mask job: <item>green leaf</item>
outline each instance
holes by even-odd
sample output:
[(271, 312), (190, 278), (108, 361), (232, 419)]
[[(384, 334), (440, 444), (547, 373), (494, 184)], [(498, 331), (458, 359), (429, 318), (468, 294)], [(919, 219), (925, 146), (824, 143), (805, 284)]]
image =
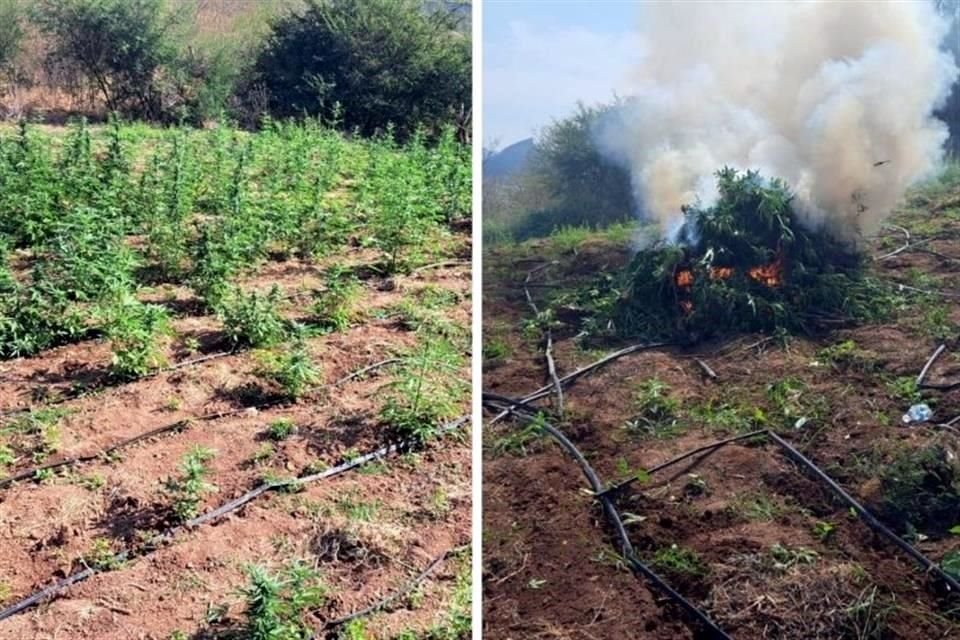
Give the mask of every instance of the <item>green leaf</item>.
[(940, 564), (941, 567), (945, 573), (956, 579), (960, 579), (960, 550), (954, 550), (945, 554)]

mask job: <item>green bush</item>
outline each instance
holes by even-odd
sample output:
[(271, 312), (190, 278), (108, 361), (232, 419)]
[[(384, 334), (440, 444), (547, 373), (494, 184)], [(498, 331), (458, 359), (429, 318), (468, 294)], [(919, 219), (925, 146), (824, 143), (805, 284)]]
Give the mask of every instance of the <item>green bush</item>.
[(129, 294), (122, 294), (115, 300), (105, 305), (100, 313), (105, 333), (110, 340), (113, 350), (112, 370), (118, 376), (125, 378), (140, 378), (167, 363), (162, 348), (162, 340), (170, 331), (169, 317), (165, 308), (158, 305), (141, 303)]
[[(882, 317), (888, 296), (864, 276), (864, 257), (855, 248), (822, 229), (812, 230), (803, 225), (792, 206), (792, 195), (782, 180), (767, 181), (754, 172), (740, 173), (727, 167), (717, 173), (719, 198), (712, 207), (689, 206), (684, 209), (685, 221), (675, 244), (659, 243), (637, 252), (618, 287), (606, 288), (614, 302), (609, 319), (619, 335), (693, 340), (736, 331), (781, 331), (813, 333), (841, 322)], [(768, 269), (771, 275), (756, 272), (757, 267)]]
[(51, 48), (48, 54), (48, 63), (62, 66), (77, 72), (103, 99), (108, 110), (149, 119), (159, 119), (163, 113), (162, 94), (158, 81), (162, 68), (172, 67), (177, 56), (172, 36), (180, 21), (180, 15), (167, 11), (164, 0), (42, 0), (34, 6), (33, 18), (35, 23), (49, 38)]
[(242, 637), (251, 640), (306, 640), (314, 635), (306, 616), (309, 611), (321, 605), (325, 597), (325, 589), (321, 583), (319, 574), (304, 563), (295, 562), (281, 573), (275, 574), (260, 566), (250, 566), (247, 570), (249, 584), (242, 590), (246, 601), (245, 617), (246, 623)]
[(280, 288), (275, 283), (266, 297), (254, 291), (246, 295), (239, 289), (235, 289), (232, 295), (221, 304), (220, 315), (225, 327), (228, 338), (234, 346), (249, 346), (257, 348), (271, 346), (280, 342), (286, 337), (286, 322), (280, 314), (278, 309), (281, 298)]
[(943, 535), (952, 527), (960, 522), (960, 479), (957, 468), (950, 455), (942, 446), (933, 445), (920, 449), (911, 449), (898, 453), (890, 463), (882, 467), (879, 509), (885, 520), (902, 532), (911, 533), (917, 531), (934, 536)]
[(257, 373), (278, 385), (287, 397), (297, 400), (321, 381), (321, 370), (315, 365), (310, 356), (307, 346), (302, 337), (298, 335), (290, 348), (285, 348), (281, 353), (268, 353), (261, 356)]
[(440, 339), (432, 339), (402, 359), (396, 376), (390, 385), (385, 402), (380, 413), (381, 418), (391, 429), (393, 434), (403, 439), (425, 442), (436, 437), (441, 423), (456, 416), (458, 403), (464, 392), (466, 386), (456, 377), (462, 358), (452, 345)]
[(24, 32), (23, 28), (21, 12), (18, 0), (0, 0), (0, 72), (8, 69), (19, 51)]
[(206, 448), (196, 446), (185, 455), (180, 466), (181, 476), (177, 478), (169, 478), (165, 483), (165, 488), (172, 501), (172, 509), (179, 521), (183, 522), (192, 519), (198, 515), (203, 494), (214, 491), (216, 487), (206, 481), (209, 471), (205, 465), (214, 457), (215, 452)]
[(402, 139), (410, 136), (420, 125), (438, 133), (441, 125), (454, 122), (469, 107), (471, 95), (471, 46), (469, 36), (458, 30), (460, 19), (456, 12), (441, 6), (430, 11), (418, 0), (306, 0), (304, 8), (277, 19), (254, 66), (254, 75), (249, 84), (264, 86), (269, 96), (269, 111), (276, 116), (318, 115), (330, 122), (339, 117), (339, 126), (368, 136), (384, 130), (391, 122)]
[(316, 294), (313, 310), (318, 322), (324, 329), (332, 331), (344, 331), (358, 318), (361, 312), (358, 307), (359, 298), (362, 291), (358, 279), (341, 267), (336, 266), (327, 271), (325, 282), (325, 290)]

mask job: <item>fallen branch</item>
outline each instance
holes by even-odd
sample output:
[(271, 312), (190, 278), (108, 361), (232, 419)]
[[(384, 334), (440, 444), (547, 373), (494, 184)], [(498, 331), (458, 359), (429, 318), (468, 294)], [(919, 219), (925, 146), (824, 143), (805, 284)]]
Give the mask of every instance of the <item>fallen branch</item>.
[(695, 357), (694, 360), (701, 368), (708, 377), (713, 380), (717, 380), (719, 378), (715, 372), (706, 362), (699, 358)]
[(946, 349), (946, 344), (941, 344), (929, 358), (916, 379), (916, 386), (919, 387), (923, 384), (925, 378), (929, 370), (933, 364)]
[[(658, 343), (648, 343), (633, 345), (612, 353), (596, 361), (560, 378), (559, 383), (565, 387), (572, 384), (580, 378), (624, 356), (644, 350), (668, 346), (672, 343), (660, 342)], [(514, 408), (524, 405), (551, 394), (554, 385), (550, 384), (545, 386), (522, 398)], [(496, 424), (511, 412), (505, 409), (490, 420), (488, 424)]]

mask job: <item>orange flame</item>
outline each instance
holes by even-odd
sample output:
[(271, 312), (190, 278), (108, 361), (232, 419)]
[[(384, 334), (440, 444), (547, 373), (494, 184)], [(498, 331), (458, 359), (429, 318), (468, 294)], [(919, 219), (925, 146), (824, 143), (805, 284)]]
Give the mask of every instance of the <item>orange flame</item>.
[(783, 256), (779, 254), (776, 260), (768, 265), (753, 268), (748, 271), (748, 275), (755, 280), (771, 288), (779, 286), (782, 282), (783, 276)]
[[(772, 263), (751, 268), (747, 271), (747, 275), (754, 280), (772, 288), (780, 286), (783, 281), (784, 264), (782, 255), (778, 255), (777, 259)], [(681, 269), (675, 273), (675, 282), (677, 287), (687, 289), (693, 286), (694, 276), (691, 269)], [(734, 269), (730, 267), (711, 267), (709, 271), (710, 280), (726, 280), (734, 274)]]

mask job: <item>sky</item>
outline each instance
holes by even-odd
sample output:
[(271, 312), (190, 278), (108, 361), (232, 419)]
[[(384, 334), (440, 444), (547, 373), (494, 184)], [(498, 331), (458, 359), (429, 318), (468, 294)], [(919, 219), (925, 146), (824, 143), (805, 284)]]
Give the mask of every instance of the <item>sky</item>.
[(532, 135), (552, 121), (570, 115), (579, 100), (589, 104), (609, 101), (615, 93), (624, 94), (629, 69), (639, 56), (637, 39), (632, 32), (638, 18), (639, 2), (604, 0), (485, 0), (483, 7), (483, 115), (485, 147), (501, 148)]

